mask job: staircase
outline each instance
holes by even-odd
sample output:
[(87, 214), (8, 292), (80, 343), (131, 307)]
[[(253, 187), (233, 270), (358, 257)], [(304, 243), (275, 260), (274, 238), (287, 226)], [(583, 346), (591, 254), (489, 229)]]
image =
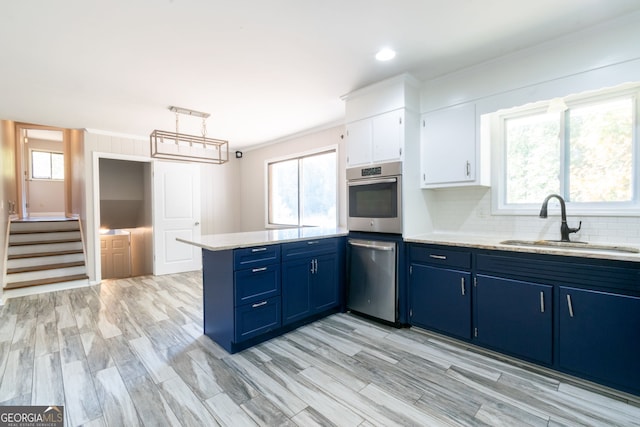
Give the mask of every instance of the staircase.
[(8, 290), (42, 285), (46, 285), (87, 279), (85, 259), (79, 221), (75, 219), (62, 219), (30, 220), (18, 220), (10, 223), (7, 260), (6, 280), (4, 290)]

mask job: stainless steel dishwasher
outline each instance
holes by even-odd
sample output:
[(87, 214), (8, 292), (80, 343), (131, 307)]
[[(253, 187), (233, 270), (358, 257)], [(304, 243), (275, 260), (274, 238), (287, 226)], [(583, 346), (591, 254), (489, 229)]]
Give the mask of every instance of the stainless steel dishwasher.
[(347, 309), (394, 323), (397, 321), (397, 303), (398, 299), (397, 278), (397, 242), (384, 241), (348, 239), (349, 265), (349, 277), (347, 299)]

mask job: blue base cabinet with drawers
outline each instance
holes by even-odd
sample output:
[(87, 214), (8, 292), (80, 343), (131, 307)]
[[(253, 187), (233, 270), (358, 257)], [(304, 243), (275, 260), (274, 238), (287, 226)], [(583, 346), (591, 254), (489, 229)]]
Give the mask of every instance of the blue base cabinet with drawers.
[(636, 395), (640, 394), (640, 262), (460, 247), (454, 246), (408, 243), (408, 255), (410, 324), (459, 339), (533, 363)]
[(314, 240), (217, 251), (203, 250), (204, 333), (231, 354), (286, 332), (299, 326), (343, 309), (344, 277), (344, 238), (327, 238)]

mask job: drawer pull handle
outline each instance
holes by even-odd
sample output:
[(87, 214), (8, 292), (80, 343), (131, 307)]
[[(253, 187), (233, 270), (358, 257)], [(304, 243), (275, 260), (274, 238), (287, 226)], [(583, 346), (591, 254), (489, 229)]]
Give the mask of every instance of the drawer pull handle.
[(465, 296), (465, 281), (464, 277), (462, 278), (461, 279), (461, 292), (462, 296)]
[(252, 269), (252, 271), (253, 273), (265, 271), (267, 270), (267, 267), (259, 267), (261, 268), (256, 268)]
[(429, 254), (430, 258), (442, 260), (446, 260), (447, 258), (446, 256), (442, 255)]
[(320, 242), (316, 241), (308, 241), (307, 244), (310, 245), (317, 244)]
[(574, 318), (574, 314), (572, 304), (571, 297), (568, 293), (567, 296), (567, 301), (569, 313), (570, 317)]
[(267, 249), (266, 247), (263, 247), (259, 248), (255, 248), (250, 251), (254, 252), (259, 252), (266, 251)]
[(267, 304), (267, 300), (263, 301), (259, 303), (252, 304), (252, 308), (255, 308), (263, 306)]
[(545, 312), (544, 297), (544, 292), (541, 291), (540, 294), (540, 309), (541, 313), (543, 313)]

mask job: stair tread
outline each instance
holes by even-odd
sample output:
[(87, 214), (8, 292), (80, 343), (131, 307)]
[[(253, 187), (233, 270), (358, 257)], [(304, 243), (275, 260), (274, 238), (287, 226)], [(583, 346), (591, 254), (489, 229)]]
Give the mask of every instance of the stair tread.
[(10, 268), (7, 269), (7, 274), (24, 273), (26, 272), (41, 271), (73, 267), (83, 266), (85, 265), (84, 261), (74, 261), (76, 262), (71, 262), (52, 264), (48, 264), (37, 266), (22, 267)]
[(24, 254), (20, 254), (8, 255), (7, 259), (9, 260), (29, 258), (35, 258), (51, 256), (63, 255), (67, 255), (82, 254), (84, 250), (80, 249), (75, 250), (56, 251), (50, 252), (40, 252), (42, 253), (37, 252)]
[(59, 283), (71, 281), (88, 279), (88, 276), (85, 274), (79, 274), (77, 275), (66, 276), (58, 277), (50, 277), (41, 279), (26, 281), (18, 282), (7, 284), (4, 288), (5, 290), (21, 288), (25, 287)]
[(51, 233), (72, 232), (76, 232), (80, 231), (80, 228), (59, 228), (55, 229), (51, 229), (33, 230), (10, 230), (10, 235), (17, 235), (36, 234)]
[(81, 242), (81, 238), (73, 238), (71, 239), (67, 239), (45, 240), (36, 241), (20, 242), (10, 242), (8, 247), (15, 246), (38, 245), (48, 244), (65, 243)]
[(12, 223), (47, 223), (52, 222), (50, 223), (71, 222), (78, 222), (78, 218), (56, 217), (32, 217), (30, 218), (22, 218), (13, 220)]

